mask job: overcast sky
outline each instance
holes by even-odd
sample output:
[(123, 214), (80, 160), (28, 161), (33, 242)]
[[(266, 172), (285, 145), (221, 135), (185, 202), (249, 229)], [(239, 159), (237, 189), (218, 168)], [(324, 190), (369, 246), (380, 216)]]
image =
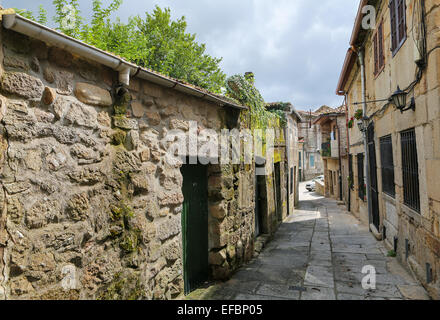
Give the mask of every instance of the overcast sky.
[[(290, 102), (300, 110), (316, 109), (324, 104), (335, 107), (342, 103), (342, 98), (335, 95), (336, 86), (345, 56), (359, 1), (353, 0), (223, 0), (219, 1), (211, 0), (125, 0), (117, 14), (125, 21), (130, 15), (141, 14), (147, 11), (151, 12), (156, 4), (162, 7), (170, 7), (174, 18), (186, 15), (189, 32), (197, 34), (197, 41), (206, 43), (208, 53), (217, 57), (223, 57), (222, 68), (229, 75), (251, 71), (255, 72), (256, 84), (267, 102), (283, 101)], [(49, 11), (49, 17), (53, 11), (51, 0), (0, 0), (4, 7), (15, 7), (37, 11), (39, 3)], [(91, 16), (91, 0), (80, 0), (82, 15), (87, 17)], [(103, 0), (107, 5), (111, 0)]]

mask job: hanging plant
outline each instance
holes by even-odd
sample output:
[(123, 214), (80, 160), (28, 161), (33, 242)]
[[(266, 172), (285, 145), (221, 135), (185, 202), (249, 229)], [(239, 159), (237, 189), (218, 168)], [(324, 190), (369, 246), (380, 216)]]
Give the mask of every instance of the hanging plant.
[(355, 113), (354, 118), (358, 120), (361, 120), (363, 117), (363, 111), (362, 109), (358, 109)]
[(349, 129), (353, 128), (354, 122), (354, 117), (353, 117), (349, 120), (348, 124), (348, 128), (351, 128)]

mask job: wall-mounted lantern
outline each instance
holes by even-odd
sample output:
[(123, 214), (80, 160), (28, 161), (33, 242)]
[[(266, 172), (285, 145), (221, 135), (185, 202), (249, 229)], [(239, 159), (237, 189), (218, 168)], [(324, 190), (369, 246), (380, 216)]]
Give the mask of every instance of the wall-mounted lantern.
[(400, 110), (402, 114), (404, 111), (411, 110), (415, 111), (416, 106), (414, 96), (411, 100), (410, 106), (406, 108), (407, 102), (407, 94), (406, 92), (401, 90), (399, 86), (398, 85), (397, 90), (397, 91), (392, 94), (390, 98), (390, 100), (396, 107), (399, 111)]
[(369, 124), (369, 119), (368, 117), (364, 117), (357, 122), (358, 127), (361, 132), (366, 132)]

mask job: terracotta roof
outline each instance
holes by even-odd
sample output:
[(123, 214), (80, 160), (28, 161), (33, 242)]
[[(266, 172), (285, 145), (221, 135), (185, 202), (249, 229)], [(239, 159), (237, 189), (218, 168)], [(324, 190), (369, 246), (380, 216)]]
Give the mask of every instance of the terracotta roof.
[[(20, 17), (21, 20), (32, 24), (36, 28), (47, 31), (64, 38), (68, 41), (86, 47), (91, 50), (105, 54), (111, 57), (117, 58), (138, 70), (135, 75), (142, 71), (146, 72), (153, 76), (158, 78), (158, 83), (160, 86), (163, 81), (170, 81), (185, 87), (187, 91), (189, 90), (197, 92), (204, 96), (200, 98), (213, 102), (213, 99), (220, 100), (216, 103), (220, 102), (230, 106), (242, 109), (248, 109), (247, 107), (240, 105), (234, 100), (228, 97), (211, 92), (205, 89), (186, 82), (160, 73), (151, 69), (139, 66), (129, 61), (124, 58), (107, 51), (103, 50), (79, 40), (68, 36), (56, 30), (43, 25), (31, 20), (27, 19), (16, 13), (9, 12), (10, 8), (1, 13), (2, 14)], [(38, 38), (35, 35), (29, 37)]]
[(349, 48), (347, 52), (337, 86), (336, 93), (338, 95), (345, 95), (344, 88), (349, 75), (356, 61), (357, 55), (357, 49), (362, 43), (369, 30), (366, 30), (361, 27), (364, 15), (362, 12), (363, 7), (367, 5), (371, 5), (376, 6), (379, 2), (384, 0), (360, 0), (357, 14), (355, 20), (349, 44)]

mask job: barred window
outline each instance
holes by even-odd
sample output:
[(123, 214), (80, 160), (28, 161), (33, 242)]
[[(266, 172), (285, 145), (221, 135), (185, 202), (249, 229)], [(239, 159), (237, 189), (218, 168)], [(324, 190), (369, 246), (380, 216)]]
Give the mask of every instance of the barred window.
[(381, 161), (382, 184), (383, 192), (395, 198), (395, 187), (394, 164), (392, 143), (392, 139), (391, 135), (389, 135), (380, 139), (380, 143)]
[(358, 176), (358, 194), (359, 198), (363, 201), (365, 201), (365, 193), (366, 195), (364, 176), (364, 154), (362, 153), (357, 155)]
[(418, 159), (415, 129), (411, 129), (406, 131), (401, 132), (402, 165), (403, 181), (404, 200), (404, 204), (410, 208), (420, 213), (420, 195), (419, 186), (418, 163)]

